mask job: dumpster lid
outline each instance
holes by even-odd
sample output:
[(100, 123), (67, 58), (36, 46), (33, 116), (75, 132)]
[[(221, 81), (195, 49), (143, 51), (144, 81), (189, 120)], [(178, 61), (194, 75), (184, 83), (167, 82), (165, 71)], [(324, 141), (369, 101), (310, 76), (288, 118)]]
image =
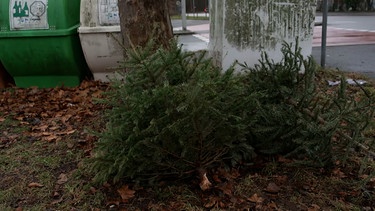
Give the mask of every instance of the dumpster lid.
[(82, 27), (82, 26), (78, 28), (78, 32), (83, 34), (88, 33), (111, 33), (109, 32), (117, 33), (121, 32), (121, 30), (120, 26), (116, 25), (118, 26), (110, 26), (92, 27)]

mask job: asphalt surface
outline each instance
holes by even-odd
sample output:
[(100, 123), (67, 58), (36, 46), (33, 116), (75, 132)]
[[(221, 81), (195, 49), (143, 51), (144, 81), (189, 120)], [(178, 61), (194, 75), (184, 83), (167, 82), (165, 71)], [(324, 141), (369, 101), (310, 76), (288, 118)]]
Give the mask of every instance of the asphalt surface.
[[(334, 68), (346, 72), (354, 72), (362, 74), (370, 78), (375, 79), (375, 44), (369, 44), (365, 45), (355, 45), (337, 46), (333, 46), (327, 47), (326, 56), (327, 54), (326, 61), (326, 67)], [(312, 51), (312, 55), (318, 64), (320, 64), (321, 58), (321, 47), (313, 47)]]

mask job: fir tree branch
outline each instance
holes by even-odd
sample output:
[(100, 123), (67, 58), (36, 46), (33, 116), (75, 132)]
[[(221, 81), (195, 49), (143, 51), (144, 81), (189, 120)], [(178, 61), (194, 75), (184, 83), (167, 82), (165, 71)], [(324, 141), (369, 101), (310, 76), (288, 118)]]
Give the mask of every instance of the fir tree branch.
[[(348, 141), (355, 144), (357, 146), (363, 150), (367, 153), (372, 157), (375, 158), (375, 152), (373, 152), (370, 148), (370, 147), (363, 145), (365, 144), (360, 143), (357, 141), (353, 140), (353, 138), (341, 131), (337, 131), (338, 135), (342, 136), (344, 138)], [(303, 108), (302, 111), (306, 114), (313, 118), (317, 118), (320, 124), (325, 125), (328, 123), (320, 116), (315, 115), (312, 111), (307, 108)], [(299, 107), (298, 104), (298, 103), (291, 99), (289, 99), (288, 102), (290, 104), (297, 108)]]

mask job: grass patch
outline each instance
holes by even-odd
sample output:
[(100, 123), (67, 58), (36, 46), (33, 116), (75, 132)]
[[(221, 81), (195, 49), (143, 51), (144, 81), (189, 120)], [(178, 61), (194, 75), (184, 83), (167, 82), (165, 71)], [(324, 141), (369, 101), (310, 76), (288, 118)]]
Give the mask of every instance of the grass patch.
[(70, 139), (63, 142), (52, 143), (37, 141), (34, 142), (25, 140), (21, 140), (16, 142), (9, 147), (0, 151), (0, 210), (12, 210), (16, 208), (21, 208), (27, 210), (43, 210), (47, 209), (60, 210), (75, 208), (83, 210), (89, 210), (101, 205), (104, 198), (100, 192), (96, 193), (88, 194), (90, 188), (89, 181), (84, 174), (77, 169), (77, 166), (84, 156), (82, 151), (69, 147)]

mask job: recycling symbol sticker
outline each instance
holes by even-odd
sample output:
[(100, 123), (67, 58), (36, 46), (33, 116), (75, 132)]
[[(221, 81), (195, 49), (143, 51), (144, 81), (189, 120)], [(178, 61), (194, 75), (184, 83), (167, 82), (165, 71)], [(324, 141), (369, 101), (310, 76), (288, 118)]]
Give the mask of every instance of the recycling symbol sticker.
[(48, 0), (9, 0), (10, 30), (26, 30), (45, 29), (49, 29), (48, 18), (47, 17)]
[(46, 5), (41, 1), (37, 1), (33, 2), (30, 6), (30, 12), (33, 16), (40, 17), (44, 14), (45, 14), (46, 10)]

